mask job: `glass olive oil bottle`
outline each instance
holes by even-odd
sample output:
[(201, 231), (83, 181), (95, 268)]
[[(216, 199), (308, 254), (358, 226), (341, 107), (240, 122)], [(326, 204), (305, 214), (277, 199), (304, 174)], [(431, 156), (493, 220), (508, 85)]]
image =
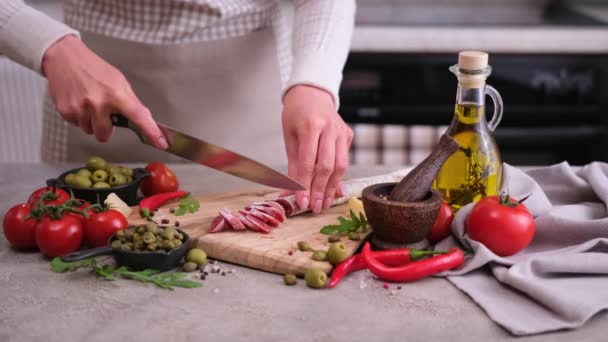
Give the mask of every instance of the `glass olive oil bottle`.
[[(444, 164), (440, 170), (432, 186), (441, 193), (443, 197), (456, 210), (469, 203), (477, 201), (484, 197), (497, 194), (500, 189), (502, 181), (502, 162), (499, 150), (492, 133), (501, 120), (503, 108), (500, 94), (492, 87), (484, 83), (491, 72), (491, 68), (488, 64), (488, 55), (482, 52), (466, 51), (459, 54), (459, 63), (449, 68), (458, 77), (458, 83), (454, 118), (446, 133), (452, 137), (459, 143), (460, 147)], [(495, 109), (492, 119), (488, 124), (485, 115), (485, 95), (491, 96)]]

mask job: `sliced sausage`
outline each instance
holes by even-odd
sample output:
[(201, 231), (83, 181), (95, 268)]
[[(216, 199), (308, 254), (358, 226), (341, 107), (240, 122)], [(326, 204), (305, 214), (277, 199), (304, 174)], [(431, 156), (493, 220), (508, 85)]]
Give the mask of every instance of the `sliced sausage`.
[(222, 231), (225, 227), (226, 222), (222, 215), (218, 215), (217, 217), (213, 219), (208, 230), (209, 233), (214, 233)]
[(271, 232), (272, 228), (262, 221), (251, 215), (248, 212), (240, 211), (243, 217), (243, 220), (245, 220), (252, 226), (249, 226), (251, 230), (257, 231), (260, 232), (267, 233)]
[(257, 218), (264, 222), (273, 227), (277, 227), (281, 222), (279, 220), (272, 216), (260, 210), (256, 209), (252, 209), (247, 212), (248, 214)]
[(225, 208), (224, 208), (219, 211), (220, 215), (229, 223), (233, 230), (242, 230), (246, 229), (245, 225), (241, 221), (240, 219), (233, 215), (229, 209)]

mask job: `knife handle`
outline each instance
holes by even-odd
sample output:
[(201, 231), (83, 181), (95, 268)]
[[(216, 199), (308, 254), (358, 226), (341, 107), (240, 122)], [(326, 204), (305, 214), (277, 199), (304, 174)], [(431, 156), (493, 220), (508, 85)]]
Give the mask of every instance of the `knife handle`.
[(129, 120), (124, 115), (117, 113), (115, 113), (110, 115), (111, 121), (112, 121), (112, 125), (118, 127), (129, 128)]

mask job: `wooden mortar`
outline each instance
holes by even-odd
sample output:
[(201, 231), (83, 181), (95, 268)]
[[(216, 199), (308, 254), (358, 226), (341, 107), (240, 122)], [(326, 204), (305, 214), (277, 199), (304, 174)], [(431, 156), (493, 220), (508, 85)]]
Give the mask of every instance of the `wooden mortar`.
[(404, 248), (409, 244), (421, 241), (428, 235), (434, 223), (442, 201), (440, 194), (434, 190), (427, 191), (427, 195), (423, 199), (413, 202), (405, 202), (391, 201), (386, 198), (398, 183), (382, 183), (369, 186), (363, 190), (362, 196), (364, 207), (368, 222), (373, 229), (373, 235), (371, 241), (375, 248), (384, 249)]
[(420, 163), (402, 179), (399, 183), (391, 192), (388, 198), (392, 201), (407, 202), (419, 201), (427, 195), (441, 167), (450, 156), (458, 150), (459, 144), (453, 138), (448, 135), (444, 134), (439, 141), (436, 147), (427, 158)]

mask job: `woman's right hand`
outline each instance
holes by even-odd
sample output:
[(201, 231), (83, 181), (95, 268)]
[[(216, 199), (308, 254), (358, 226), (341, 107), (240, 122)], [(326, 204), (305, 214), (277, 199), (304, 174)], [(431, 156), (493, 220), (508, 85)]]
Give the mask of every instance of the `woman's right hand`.
[(42, 70), (48, 80), (50, 95), (58, 111), (67, 122), (79, 127), (88, 134), (94, 134), (98, 141), (105, 142), (110, 138), (113, 128), (110, 117), (110, 113), (121, 113), (140, 128), (145, 137), (157, 147), (163, 149), (167, 149), (167, 142), (161, 131), (154, 121), (150, 112), (137, 98), (123, 74), (117, 69), (96, 55), (77, 38), (71, 35), (64, 37), (53, 44), (46, 50), (42, 63)]

